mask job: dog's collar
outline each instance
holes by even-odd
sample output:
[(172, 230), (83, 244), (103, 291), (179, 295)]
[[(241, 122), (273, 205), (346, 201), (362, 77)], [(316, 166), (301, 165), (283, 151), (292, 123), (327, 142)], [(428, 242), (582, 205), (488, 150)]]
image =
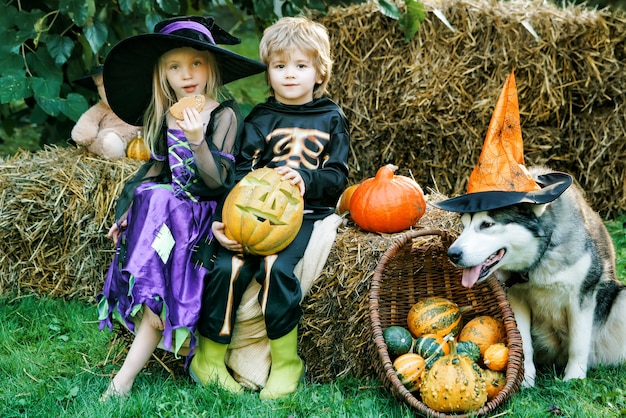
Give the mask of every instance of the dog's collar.
[(513, 285), (527, 283), (529, 280), (528, 272), (516, 272), (514, 273), (513, 273), (507, 278), (505, 282), (505, 286), (508, 288), (512, 287)]

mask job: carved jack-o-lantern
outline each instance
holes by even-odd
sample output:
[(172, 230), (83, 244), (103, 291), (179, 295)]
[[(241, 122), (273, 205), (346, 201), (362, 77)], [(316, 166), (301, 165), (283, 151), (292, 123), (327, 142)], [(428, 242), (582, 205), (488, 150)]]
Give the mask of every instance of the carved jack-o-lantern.
[(271, 168), (260, 168), (249, 173), (233, 188), (226, 198), (223, 209), (223, 220), (227, 237), (241, 243), (246, 253), (264, 256), (274, 254), (282, 250), (291, 243), (297, 234), (302, 223), (304, 203), (297, 186), (291, 185), (289, 181), (281, 181), (281, 175)]

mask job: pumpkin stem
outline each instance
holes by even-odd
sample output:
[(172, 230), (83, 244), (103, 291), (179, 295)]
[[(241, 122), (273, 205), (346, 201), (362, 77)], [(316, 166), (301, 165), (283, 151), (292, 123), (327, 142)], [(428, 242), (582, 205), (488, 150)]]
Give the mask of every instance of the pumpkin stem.
[(393, 164), (388, 164), (384, 166), (393, 172), (395, 172), (398, 168), (399, 167)]
[(449, 334), (444, 337), (444, 341), (446, 341), (449, 343), (450, 349), (450, 355), (452, 356), (457, 355), (457, 350), (456, 341), (454, 340), (454, 336), (453, 334)]

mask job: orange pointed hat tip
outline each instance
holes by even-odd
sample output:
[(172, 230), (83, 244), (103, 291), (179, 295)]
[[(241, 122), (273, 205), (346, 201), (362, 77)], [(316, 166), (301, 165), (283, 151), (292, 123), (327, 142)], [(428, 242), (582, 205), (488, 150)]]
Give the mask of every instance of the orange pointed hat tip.
[(494, 191), (529, 192), (541, 189), (539, 185), (534, 181), (524, 165), (523, 144), (520, 122), (517, 91), (513, 70), (506, 80), (495, 107), (487, 132), (478, 163), (471, 174), (468, 184), (467, 193)]

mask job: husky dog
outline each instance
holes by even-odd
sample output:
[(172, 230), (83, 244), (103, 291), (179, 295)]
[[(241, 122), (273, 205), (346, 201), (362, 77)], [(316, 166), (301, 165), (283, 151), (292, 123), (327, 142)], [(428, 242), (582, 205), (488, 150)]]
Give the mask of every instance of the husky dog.
[[(452, 262), (463, 269), (462, 285), (470, 287), (494, 273), (508, 286), (508, 296), (523, 342), (525, 376), (523, 386), (528, 387), (534, 386), (536, 371), (535, 364), (553, 364), (564, 369), (564, 380), (585, 378), (588, 369), (600, 364), (613, 365), (626, 361), (626, 286), (616, 280), (615, 257), (611, 238), (600, 217), (586, 202), (579, 188), (573, 184), (559, 197), (547, 204), (521, 203), (498, 209), (462, 214), (463, 231), (449, 249), (448, 256)], [(536, 167), (529, 170), (533, 178), (549, 172), (546, 168)]]

